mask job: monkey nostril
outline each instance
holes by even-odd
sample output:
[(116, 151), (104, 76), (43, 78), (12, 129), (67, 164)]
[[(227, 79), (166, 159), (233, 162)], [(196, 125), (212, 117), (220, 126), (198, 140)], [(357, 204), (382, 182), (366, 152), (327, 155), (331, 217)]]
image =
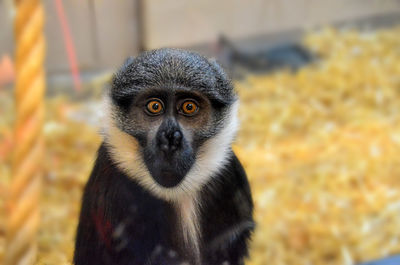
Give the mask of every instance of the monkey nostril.
[(161, 150), (167, 152), (169, 149), (169, 141), (167, 137), (165, 132), (163, 132), (165, 131), (161, 132), (161, 134), (159, 138), (159, 145)]
[(160, 139), (160, 143), (163, 147), (164, 145), (167, 146), (169, 145), (169, 140), (165, 132), (162, 132), (161, 135)]
[(179, 146), (181, 142), (182, 136), (181, 132), (179, 131), (175, 131), (172, 136), (171, 143), (171, 148), (172, 150), (176, 150)]
[(173, 135), (173, 142), (175, 145), (179, 145), (180, 142), (182, 138), (182, 135), (180, 131), (175, 131)]
[(173, 132), (168, 133), (164, 131), (162, 132), (161, 133), (159, 140), (159, 145), (161, 150), (165, 152), (173, 151), (177, 150), (181, 143), (182, 137), (182, 133), (178, 130)]

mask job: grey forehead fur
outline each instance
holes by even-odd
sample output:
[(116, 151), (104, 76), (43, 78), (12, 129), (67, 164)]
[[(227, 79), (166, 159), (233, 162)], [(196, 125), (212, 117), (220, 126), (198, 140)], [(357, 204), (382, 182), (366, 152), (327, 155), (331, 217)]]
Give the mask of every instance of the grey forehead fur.
[(114, 102), (119, 105), (124, 102), (129, 102), (136, 94), (149, 87), (176, 88), (183, 88), (194, 89), (204, 94), (212, 101), (224, 105), (229, 105), (235, 101), (236, 95), (230, 80), (220, 66), (214, 61), (206, 58), (196, 53), (183, 50), (165, 48), (142, 53), (136, 58), (132, 58), (127, 59), (122, 67), (113, 77), (111, 89), (111, 96)]

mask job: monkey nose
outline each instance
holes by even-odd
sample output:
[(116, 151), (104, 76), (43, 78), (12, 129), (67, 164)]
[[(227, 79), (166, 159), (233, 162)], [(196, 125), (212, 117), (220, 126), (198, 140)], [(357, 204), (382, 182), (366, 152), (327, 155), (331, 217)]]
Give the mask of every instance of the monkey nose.
[(182, 133), (178, 130), (174, 130), (176, 131), (169, 132), (169, 133), (165, 131), (161, 132), (160, 143), (160, 149), (166, 153), (172, 152), (178, 149), (181, 143), (182, 137)]

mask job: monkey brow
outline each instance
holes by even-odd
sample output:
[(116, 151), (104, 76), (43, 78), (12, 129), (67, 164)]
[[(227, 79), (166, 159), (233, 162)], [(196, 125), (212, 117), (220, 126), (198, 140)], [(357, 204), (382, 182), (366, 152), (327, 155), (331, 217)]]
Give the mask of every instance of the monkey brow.
[(155, 96), (161, 96), (166, 97), (172, 95), (176, 95), (179, 97), (184, 97), (184, 96), (197, 98), (203, 96), (207, 96), (199, 91), (195, 91), (191, 88), (186, 88), (171, 86), (168, 86), (164, 87), (159, 87), (147, 88), (141, 92), (142, 97)]
[(142, 94), (144, 97), (155, 96), (159, 96), (166, 97), (171, 94), (171, 91), (167, 90), (169, 89), (155, 88), (148, 88), (142, 92)]

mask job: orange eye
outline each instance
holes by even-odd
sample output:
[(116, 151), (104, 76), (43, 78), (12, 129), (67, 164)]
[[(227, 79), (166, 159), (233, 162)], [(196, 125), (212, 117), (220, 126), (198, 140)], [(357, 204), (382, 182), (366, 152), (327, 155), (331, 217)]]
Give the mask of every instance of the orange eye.
[(147, 110), (152, 114), (160, 114), (163, 109), (163, 107), (162, 103), (158, 100), (152, 100), (147, 103)]
[(184, 114), (188, 115), (192, 115), (197, 112), (198, 108), (197, 104), (193, 101), (188, 100), (183, 103), (181, 108)]

